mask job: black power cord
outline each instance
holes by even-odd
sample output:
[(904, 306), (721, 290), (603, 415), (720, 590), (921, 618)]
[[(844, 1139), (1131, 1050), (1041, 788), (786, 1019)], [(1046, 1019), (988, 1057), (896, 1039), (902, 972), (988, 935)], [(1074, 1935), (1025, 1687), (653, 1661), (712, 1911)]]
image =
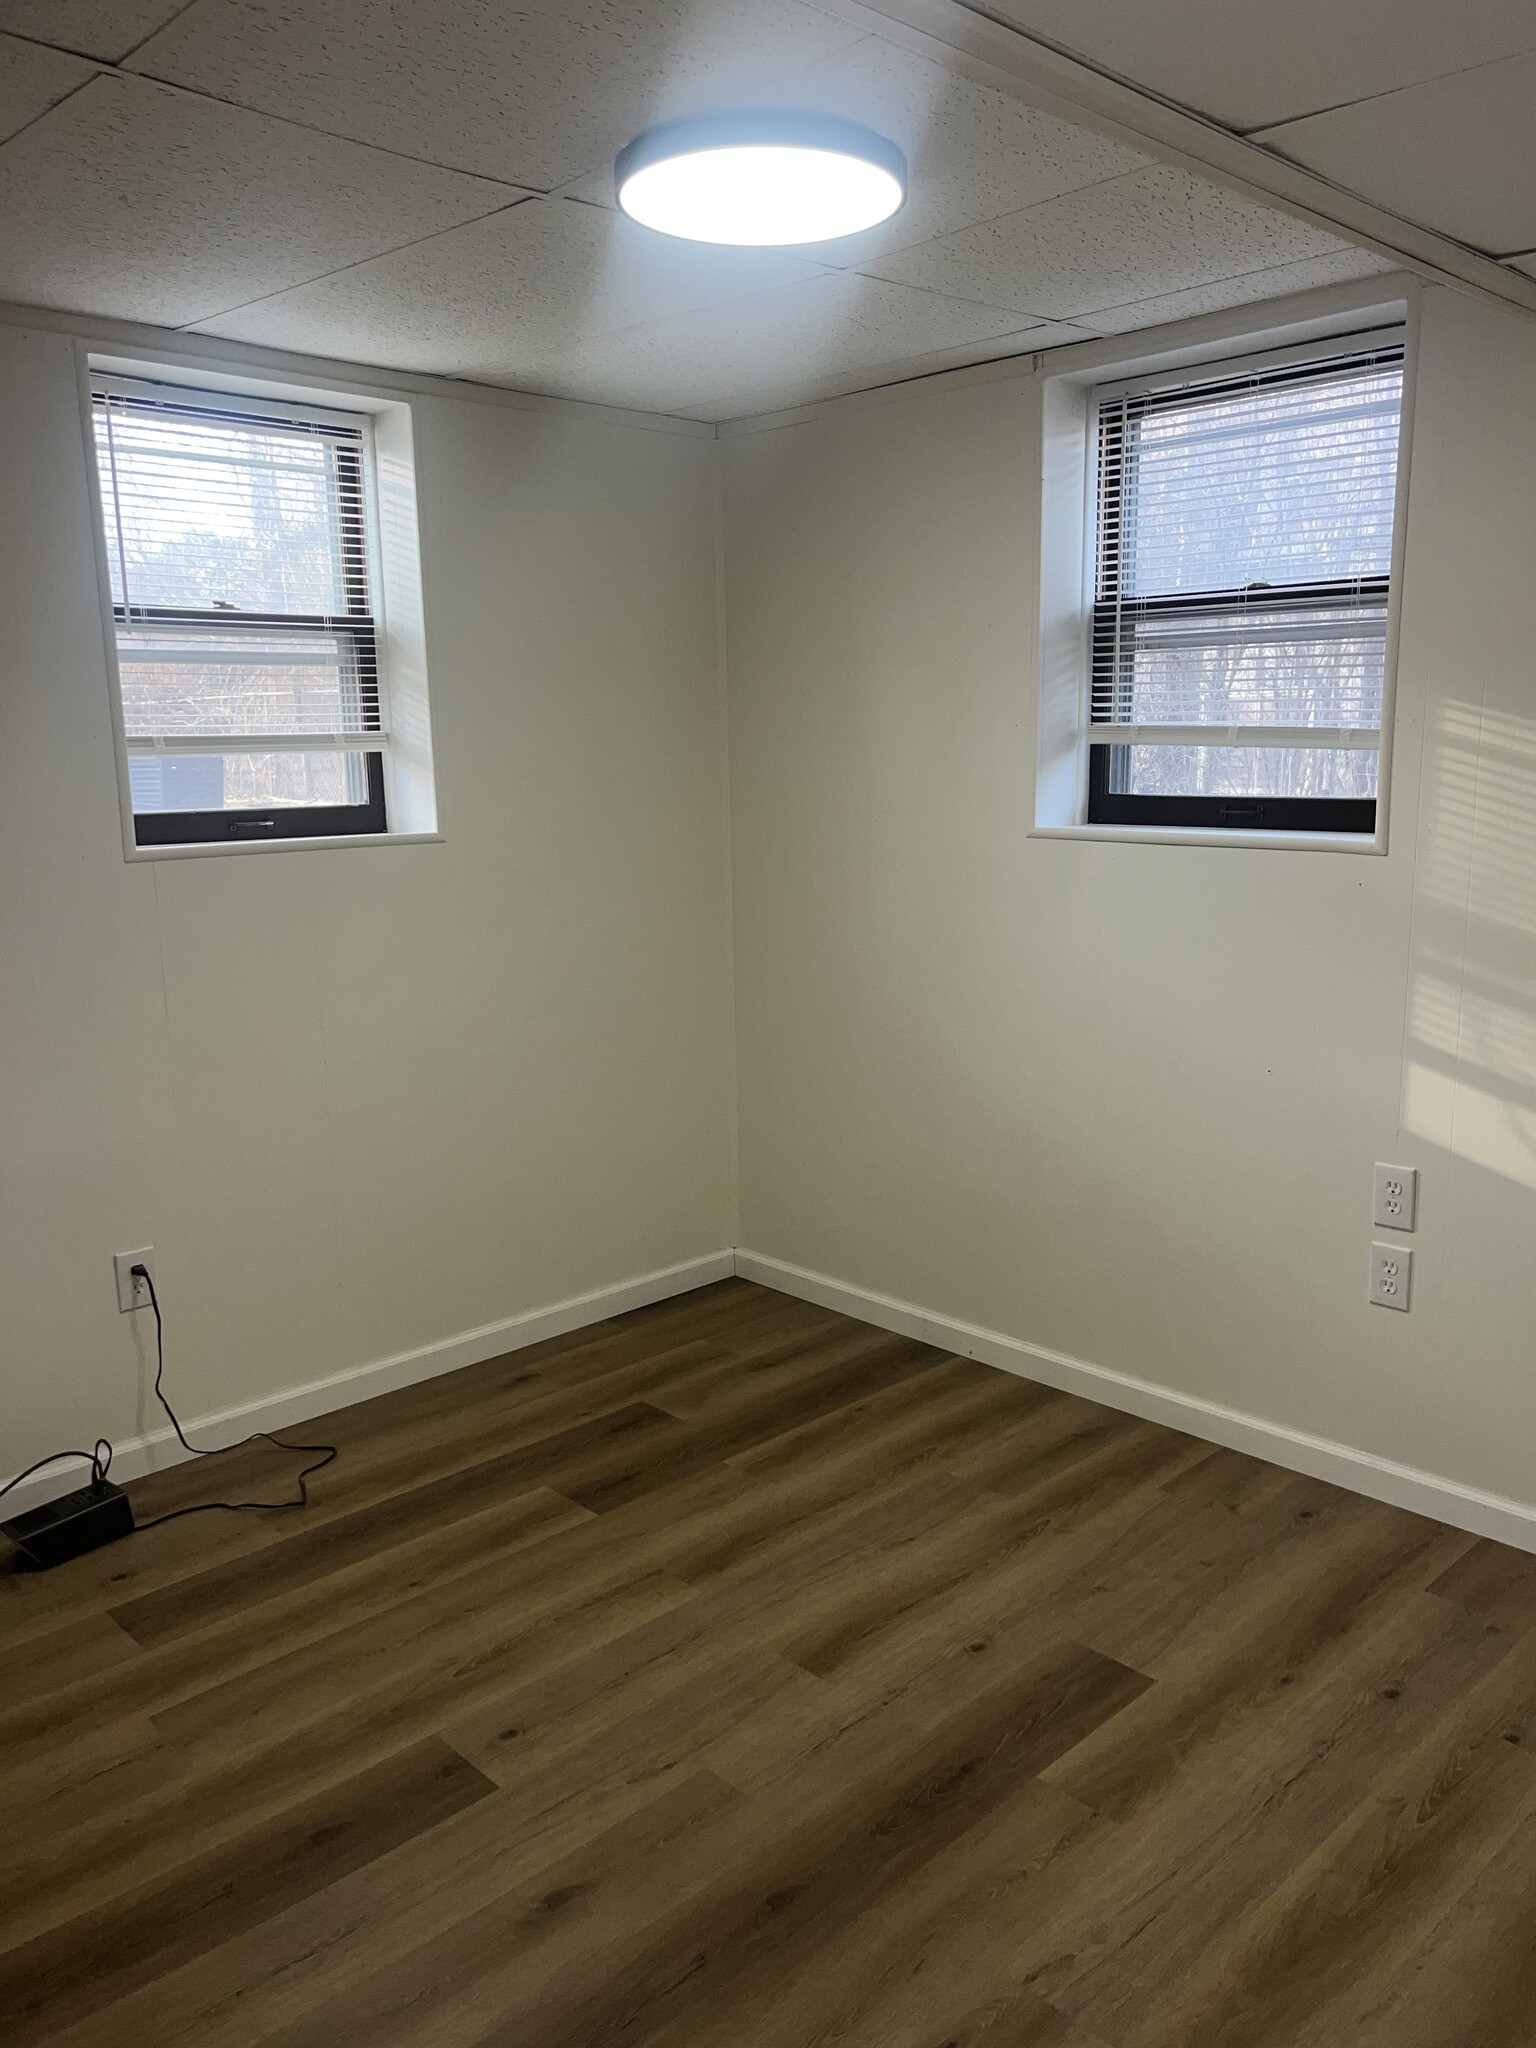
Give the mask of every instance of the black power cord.
[(262, 1440), (277, 1448), (300, 1453), (320, 1453), (316, 1460), (302, 1469), (297, 1478), (298, 1492), (295, 1498), (279, 1502), (245, 1501), (211, 1501), (174, 1510), (135, 1525), (141, 1531), (184, 1516), (211, 1511), (273, 1511), (304, 1508), (308, 1503), (307, 1480), (336, 1460), (339, 1454), (337, 1446), (292, 1443), (260, 1430), (231, 1445), (214, 1448), (198, 1447), (189, 1440), (163, 1389), (164, 1357), (164, 1327), (153, 1277), (142, 1263), (130, 1268), (132, 1276), (141, 1280), (148, 1289), (157, 1331), (157, 1368), (153, 1391), (170, 1420), (180, 1443), (189, 1454), (196, 1457), (219, 1456)]
[(92, 1484), (100, 1484), (106, 1477), (113, 1459), (113, 1447), (107, 1439), (98, 1439), (92, 1452), (68, 1450), (48, 1455), (34, 1463), (0, 1487), (1, 1497), (39, 1470), (53, 1463), (68, 1459), (81, 1459), (92, 1466)]
[[(174, 1510), (135, 1525), (140, 1531), (183, 1516), (212, 1511), (280, 1511), (305, 1508), (309, 1502), (307, 1479), (336, 1460), (339, 1454), (337, 1446), (292, 1443), (260, 1430), (232, 1445), (214, 1448), (197, 1447), (189, 1440), (164, 1391), (164, 1326), (153, 1278), (143, 1263), (132, 1266), (131, 1275), (146, 1285), (155, 1319), (157, 1359), (154, 1393), (169, 1418), (181, 1445), (192, 1457), (215, 1457), (263, 1440), (284, 1451), (321, 1454), (299, 1472), (297, 1497), (279, 1502), (247, 1501), (211, 1501)], [(45, 1466), (67, 1459), (81, 1459), (92, 1466), (92, 1485), (100, 1485), (107, 1477), (114, 1455), (110, 1440), (99, 1438), (91, 1452), (69, 1450), (47, 1455), (0, 1486), (1, 1497)]]

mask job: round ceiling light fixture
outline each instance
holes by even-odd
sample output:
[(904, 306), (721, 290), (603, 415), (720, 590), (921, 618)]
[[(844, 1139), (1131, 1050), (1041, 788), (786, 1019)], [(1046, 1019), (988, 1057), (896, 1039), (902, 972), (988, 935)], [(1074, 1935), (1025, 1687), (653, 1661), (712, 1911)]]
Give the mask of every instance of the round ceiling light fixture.
[(891, 217), (905, 201), (907, 176), (905, 157), (895, 144), (854, 122), (812, 113), (746, 112), (673, 121), (641, 136), (619, 155), (615, 167), (618, 205), (629, 217), (654, 230), (695, 241), (746, 246), (783, 246), (828, 241), (868, 229)]

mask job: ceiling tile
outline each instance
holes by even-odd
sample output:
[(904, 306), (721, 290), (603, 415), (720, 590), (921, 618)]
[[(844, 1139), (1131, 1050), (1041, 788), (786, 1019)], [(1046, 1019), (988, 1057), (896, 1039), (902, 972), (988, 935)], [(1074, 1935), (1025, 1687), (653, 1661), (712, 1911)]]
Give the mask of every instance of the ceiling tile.
[(1297, 117), (1536, 48), (1536, 22), (1529, 0), (1311, 0), (1287, 0), (1283, 6), (1233, 6), (1231, 0), (989, 0), (993, 12), (1107, 70), (1242, 130)]
[(122, 76), (104, 73), (0, 150), (0, 298), (173, 325), (187, 323), (489, 212), (518, 196), (507, 187), (418, 164)]
[(145, 38), (172, 19), (186, 0), (0, 0), (0, 28), (67, 50), (110, 61), (119, 61)]
[(875, 369), (839, 373), (816, 378), (786, 402), (781, 385), (732, 394), (727, 402), (716, 399), (707, 405), (681, 409), (681, 415), (715, 423), (783, 410), (785, 404), (805, 403), (881, 387), (979, 363), (1006, 359), (1097, 338), (1092, 330), (1052, 323), (1036, 324), (947, 349), (882, 364)]
[(395, 367), (514, 381), (524, 367), (542, 363), (579, 341), (700, 306), (804, 281), (821, 273), (816, 266), (776, 252), (708, 247), (650, 233), (616, 214), (567, 200), (535, 200), (202, 324), (203, 330), (306, 352)]
[(1474, 69), (1357, 105), (1264, 131), (1258, 139), (1338, 183), (1405, 217), (1486, 251), (1497, 252), (1529, 248), (1536, 240), (1536, 54)]
[[(1022, 208), (1149, 164), (1150, 158), (1080, 127), (1038, 112), (1009, 95), (986, 88), (881, 38), (868, 38), (794, 75), (787, 92), (796, 108), (837, 114), (864, 124), (901, 146), (911, 170), (908, 201), (893, 219), (875, 230), (800, 251), (834, 267), (855, 267), (871, 257)], [(612, 201), (611, 177), (604, 169), (577, 189), (604, 204)], [(743, 95), (742, 104), (771, 104), (784, 93), (762, 89)]]
[(1367, 251), (1346, 248), (1327, 255), (1273, 267), (1112, 308), (1100, 308), (1080, 316), (1094, 328), (1106, 334), (1137, 330), (1202, 314), (1263, 301), (1390, 271), (1395, 266)]
[(133, 68), (330, 132), (446, 165), (548, 190), (599, 166), (645, 126), (696, 106), (730, 101), (857, 38), (859, 31), (800, 0), (524, 0), (521, 6), (487, 6), (483, 0), (435, 0), (435, 4), (403, 7), (395, 0), (195, 0), (189, 10), (135, 55)]
[(1339, 239), (1171, 167), (1162, 166), (1115, 180), (876, 261), (868, 268), (881, 277), (1045, 318), (1068, 319), (1102, 305), (1131, 302), (1343, 248)]
[(1013, 314), (842, 272), (640, 327), (565, 351), (518, 380), (534, 389), (654, 410), (724, 417), (749, 409), (791, 404), (822, 389), (827, 380), (857, 371), (861, 382), (879, 382), (882, 369), (984, 340), (1017, 334), (1024, 324)]
[(91, 62), (0, 34), (0, 141), (15, 134), (95, 74)]

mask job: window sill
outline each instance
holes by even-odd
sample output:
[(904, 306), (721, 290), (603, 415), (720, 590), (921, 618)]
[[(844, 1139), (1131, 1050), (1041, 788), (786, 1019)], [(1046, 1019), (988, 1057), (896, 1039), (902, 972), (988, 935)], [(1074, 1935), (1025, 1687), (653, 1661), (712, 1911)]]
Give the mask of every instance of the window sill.
[(436, 844), (444, 842), (442, 833), (385, 833), (341, 834), (268, 840), (246, 840), (209, 843), (183, 843), (158, 846), (135, 846), (124, 851), (129, 863), (154, 860), (253, 855), (324, 849)]
[(1179, 826), (1164, 827), (1098, 824), (1038, 825), (1030, 828), (1028, 837), (1138, 844), (1316, 851), (1384, 856), (1386, 849), (1383, 834), (1351, 834), (1298, 831), (1274, 832), (1205, 829)]

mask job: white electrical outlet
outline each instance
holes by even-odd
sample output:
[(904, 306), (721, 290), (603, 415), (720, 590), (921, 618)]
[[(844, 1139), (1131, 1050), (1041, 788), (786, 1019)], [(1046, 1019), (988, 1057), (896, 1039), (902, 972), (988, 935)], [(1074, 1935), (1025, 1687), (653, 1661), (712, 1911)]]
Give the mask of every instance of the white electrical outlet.
[(1374, 1304), (1406, 1312), (1409, 1308), (1413, 1254), (1411, 1249), (1401, 1245), (1373, 1242), (1371, 1246), (1369, 1299)]
[(1418, 1169), (1388, 1164), (1377, 1163), (1374, 1170), (1372, 1220), (1375, 1225), (1410, 1232), (1415, 1228)]
[(127, 1312), (151, 1306), (150, 1290), (143, 1280), (132, 1273), (132, 1267), (141, 1263), (154, 1278), (153, 1247), (114, 1255), (114, 1264), (119, 1312)]

